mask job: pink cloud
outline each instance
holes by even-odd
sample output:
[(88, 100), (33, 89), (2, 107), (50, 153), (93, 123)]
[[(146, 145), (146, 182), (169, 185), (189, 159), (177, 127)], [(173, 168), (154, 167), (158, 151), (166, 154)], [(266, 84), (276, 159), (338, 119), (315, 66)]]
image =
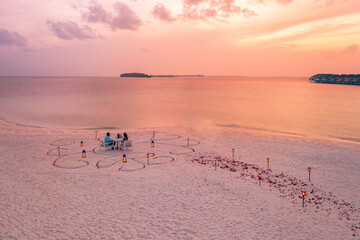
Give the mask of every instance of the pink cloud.
[(0, 45), (9, 46), (13, 46), (11, 45), (18, 46), (26, 46), (27, 42), (27, 40), (17, 32), (9, 31), (5, 29), (0, 29)]
[(235, 0), (220, 0), (217, 2), (211, 2), (212, 7), (218, 7), (219, 10), (224, 13), (229, 14), (241, 12), (241, 8), (239, 6), (235, 5)]
[(111, 22), (112, 16), (111, 12), (105, 10), (102, 5), (94, 1), (91, 1), (88, 8), (88, 11), (82, 13), (82, 18), (89, 22), (104, 22), (108, 23)]
[(82, 12), (82, 16), (86, 21), (91, 22), (101, 22), (106, 24), (114, 30), (119, 29), (136, 30), (143, 24), (140, 18), (136, 15), (134, 11), (125, 4), (121, 2), (116, 2), (113, 6), (114, 10), (114, 14), (110, 11), (108, 11), (100, 4), (95, 1), (91, 1), (89, 6), (85, 12)]
[(70, 21), (60, 22), (55, 22), (48, 20), (46, 23), (50, 29), (58, 38), (66, 40), (79, 39), (77, 40), (93, 39), (98, 37), (98, 36), (92, 29), (87, 26), (81, 27), (75, 22)]
[(154, 6), (153, 11), (151, 12), (153, 16), (161, 20), (171, 22), (176, 20), (177, 19), (171, 16), (171, 11), (169, 9), (165, 8), (163, 4), (158, 3), (158, 4)]
[(134, 11), (129, 8), (126, 4), (119, 2), (118, 2), (114, 4), (114, 7), (116, 14), (112, 21), (111, 26), (114, 30), (117, 29), (121, 29), (136, 30), (143, 24), (140, 18), (136, 15)]
[(204, 16), (208, 18), (215, 18), (218, 14), (218, 13), (217, 9), (213, 8), (209, 8), (205, 10), (204, 11)]
[(245, 16), (253, 16), (257, 14), (255, 12), (246, 8), (242, 8), (235, 4), (235, 0), (183, 0), (183, 14), (185, 18), (194, 19), (204, 19), (222, 17), (220, 18), (225, 18), (229, 17), (233, 15), (243, 14)]

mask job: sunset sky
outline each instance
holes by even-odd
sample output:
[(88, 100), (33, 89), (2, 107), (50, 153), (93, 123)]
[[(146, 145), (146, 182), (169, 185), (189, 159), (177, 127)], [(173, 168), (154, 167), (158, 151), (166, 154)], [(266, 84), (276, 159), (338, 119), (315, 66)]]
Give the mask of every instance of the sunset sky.
[(193, 74), (216, 75), (272, 76), (308, 76), (318, 73), (360, 73), (360, 0), (162, 0), (97, 0), (93, 1), (81, 0), (1, 0), (0, 7), (0, 75), (91, 76), (116, 76), (124, 72), (143, 72), (151, 74)]

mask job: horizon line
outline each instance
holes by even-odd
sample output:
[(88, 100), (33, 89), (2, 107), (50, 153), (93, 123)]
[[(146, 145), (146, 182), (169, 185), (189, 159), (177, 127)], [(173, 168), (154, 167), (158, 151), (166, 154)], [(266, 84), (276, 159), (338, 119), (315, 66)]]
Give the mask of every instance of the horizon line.
[[(150, 74), (148, 75), (155, 76), (167, 75), (172, 76), (180, 76), (178, 77), (185, 76), (194, 76), (201, 75), (201, 77), (248, 77), (252, 78), (259, 77), (267, 78), (274, 77), (272, 78), (278, 77), (285, 78), (283, 77), (298, 78), (306, 78), (310, 76), (296, 76), (276, 75), (259, 76), (253, 75), (214, 75), (194, 74)], [(0, 75), (0, 77), (119, 77), (120, 79), (120, 75)]]

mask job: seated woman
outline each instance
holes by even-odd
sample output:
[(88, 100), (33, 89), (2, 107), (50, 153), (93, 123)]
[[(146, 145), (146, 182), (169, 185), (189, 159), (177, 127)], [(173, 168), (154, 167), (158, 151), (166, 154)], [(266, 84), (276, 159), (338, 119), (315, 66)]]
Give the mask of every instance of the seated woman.
[(111, 133), (107, 132), (107, 135), (104, 139), (104, 140), (107, 145), (111, 145), (115, 146), (115, 141), (110, 138), (110, 134)]
[(124, 136), (123, 141), (127, 141), (128, 140), (128, 136), (127, 133), (124, 133), (123, 136)]

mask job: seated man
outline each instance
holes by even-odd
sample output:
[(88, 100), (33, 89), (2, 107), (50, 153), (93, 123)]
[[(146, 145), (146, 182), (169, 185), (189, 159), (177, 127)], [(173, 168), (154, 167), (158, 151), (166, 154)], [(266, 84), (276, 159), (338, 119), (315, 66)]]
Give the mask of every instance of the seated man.
[(104, 140), (107, 145), (111, 145), (115, 146), (115, 141), (110, 138), (110, 134), (111, 133), (107, 132), (107, 135), (104, 139)]

